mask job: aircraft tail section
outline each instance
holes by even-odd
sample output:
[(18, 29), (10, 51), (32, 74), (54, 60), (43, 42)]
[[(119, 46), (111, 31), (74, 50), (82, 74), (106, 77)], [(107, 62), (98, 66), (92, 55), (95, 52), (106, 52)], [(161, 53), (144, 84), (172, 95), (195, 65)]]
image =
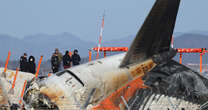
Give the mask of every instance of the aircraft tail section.
[(180, 0), (156, 0), (156, 1), (153, 7), (145, 21), (133, 42), (130, 47), (120, 66), (120, 67), (124, 67), (128, 65), (138, 63), (152, 57), (153, 55), (168, 51), (170, 50), (170, 47), (172, 36), (174, 29), (177, 15), (180, 3)]

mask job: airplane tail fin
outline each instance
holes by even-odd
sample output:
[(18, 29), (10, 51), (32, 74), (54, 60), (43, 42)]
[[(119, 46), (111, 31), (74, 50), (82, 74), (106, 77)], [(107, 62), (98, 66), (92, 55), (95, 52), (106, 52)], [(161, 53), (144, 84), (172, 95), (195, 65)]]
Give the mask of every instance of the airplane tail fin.
[(175, 25), (177, 15), (180, 3), (180, 0), (156, 0), (156, 1), (153, 7), (145, 21), (140, 30), (137, 34), (136, 37), (130, 47), (120, 66), (120, 67), (124, 67), (128, 65), (138, 63), (143, 61), (151, 57), (155, 54), (158, 54), (169, 50), (173, 32)]

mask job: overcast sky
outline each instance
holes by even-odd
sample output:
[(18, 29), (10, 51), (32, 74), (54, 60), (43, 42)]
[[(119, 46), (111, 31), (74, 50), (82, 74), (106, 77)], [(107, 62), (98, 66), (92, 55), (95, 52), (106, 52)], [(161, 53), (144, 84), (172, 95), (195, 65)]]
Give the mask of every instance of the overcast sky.
[[(104, 34), (104, 40), (109, 40), (136, 34), (152, 6), (156, 0), (0, 0), (0, 34), (8, 34), (17, 37), (21, 38), (27, 35), (32, 35), (41, 33), (52, 34), (58, 34), (64, 32), (68, 32), (76, 35), (83, 39), (94, 41), (98, 41), (97, 40), (99, 33), (102, 16), (102, 14), (106, 9), (106, 16)], [(176, 26), (175, 32), (186, 32), (196, 30), (200, 30), (204, 31), (208, 30), (208, 5), (208, 0), (182, 0)]]

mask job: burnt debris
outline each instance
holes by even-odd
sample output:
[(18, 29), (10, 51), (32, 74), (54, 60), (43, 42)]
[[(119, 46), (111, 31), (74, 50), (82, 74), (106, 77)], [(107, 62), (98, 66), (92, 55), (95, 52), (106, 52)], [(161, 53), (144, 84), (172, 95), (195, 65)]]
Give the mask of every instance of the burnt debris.
[[(168, 100), (162, 99), (164, 100), (163, 104), (165, 101), (176, 99), (178, 103), (182, 101), (186, 102), (183, 106), (187, 103), (189, 103), (193, 105), (193, 107), (198, 107), (194, 109), (198, 109), (205, 110), (208, 108), (207, 99), (208, 101), (208, 80), (202, 76), (200, 74), (173, 60), (171, 60), (165, 63), (159, 64), (152, 70), (146, 74), (143, 78), (144, 82), (149, 88), (138, 90), (135, 94), (128, 102), (129, 105), (132, 105), (132, 108), (136, 108), (142, 110), (151, 109), (146, 106), (154, 107), (147, 104), (148, 103), (154, 103), (161, 99), (159, 98), (162, 96), (166, 97)], [(168, 103), (170, 104), (173, 108), (177, 106), (177, 104), (173, 104), (171, 105), (171, 101)], [(155, 99), (156, 95), (158, 97), (160, 97)], [(181, 108), (185, 109), (185, 107), (183, 108), (184, 107)], [(165, 106), (162, 107), (165, 108)], [(150, 98), (153, 97), (155, 98)], [(179, 103), (178, 106), (180, 105)]]

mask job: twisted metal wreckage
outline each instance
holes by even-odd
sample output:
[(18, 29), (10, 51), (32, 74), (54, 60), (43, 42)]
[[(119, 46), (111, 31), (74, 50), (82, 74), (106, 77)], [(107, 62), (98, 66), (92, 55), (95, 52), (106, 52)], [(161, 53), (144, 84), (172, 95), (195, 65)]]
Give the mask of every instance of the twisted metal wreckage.
[(23, 100), (25, 109), (37, 109), (35, 110), (44, 109), (61, 110), (65, 109), (69, 110), (80, 109), (87, 109), (98, 110), (111, 109), (118, 110), (116, 109), (141, 110), (174, 110), (178, 109), (185, 110), (195, 110), (199, 109), (204, 110), (208, 109), (208, 80), (194, 71), (171, 59), (176, 55), (176, 51), (170, 47), (171, 40), (180, 3), (180, 0), (156, 0), (156, 1), (151, 11), (129, 49), (127, 53), (123, 53), (118, 55), (108, 57), (103, 59), (99, 59), (94, 61), (59, 72), (49, 77), (41, 78), (29, 81), (28, 81)]

